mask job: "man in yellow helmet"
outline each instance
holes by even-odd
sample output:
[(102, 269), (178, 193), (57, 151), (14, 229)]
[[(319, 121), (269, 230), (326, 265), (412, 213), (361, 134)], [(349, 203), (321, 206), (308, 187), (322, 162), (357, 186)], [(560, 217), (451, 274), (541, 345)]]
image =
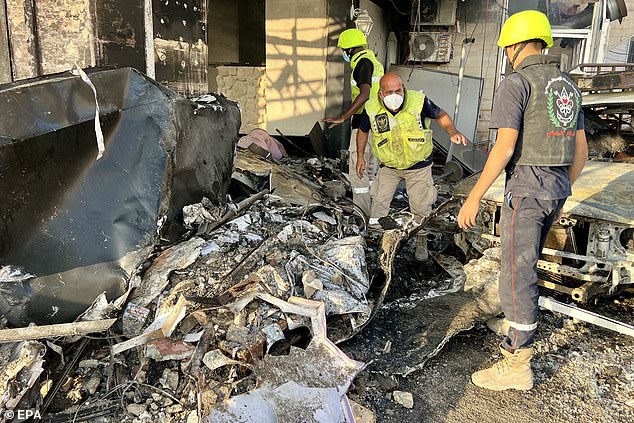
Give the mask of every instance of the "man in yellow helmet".
[(358, 178), (356, 172), (356, 135), (362, 113), (366, 102), (370, 97), (375, 96), (379, 89), (379, 80), (384, 73), (383, 67), (372, 51), (367, 49), (367, 41), (365, 35), (359, 30), (354, 28), (345, 30), (340, 34), (337, 46), (343, 50), (344, 60), (350, 63), (352, 69), (351, 78), (351, 84), (352, 104), (338, 118), (324, 118), (324, 122), (331, 123), (331, 127), (341, 124), (352, 117), (352, 132), (350, 140), (349, 177), (353, 194), (353, 201), (367, 216), (370, 211), (370, 178), (374, 178), (374, 173), (370, 170), (377, 166), (370, 148), (366, 149), (365, 156), (366, 160), (369, 164), (369, 172)]
[[(396, 73), (387, 73), (380, 79), (380, 91), (366, 103), (365, 112), (360, 123), (356, 141), (357, 145), (357, 165), (356, 172), (359, 177), (365, 172), (366, 164), (362, 152), (368, 143), (369, 134), (372, 133), (371, 149), (381, 165), (372, 188), (372, 204), (369, 225), (378, 225), (379, 218), (387, 215), (395, 191), (401, 180), (405, 180), (411, 211), (418, 223), (431, 211), (437, 195), (431, 172), (433, 143), (430, 122), (433, 118), (448, 133), (452, 142), (466, 145), (467, 141), (463, 134), (457, 131), (450, 117), (421, 92), (405, 90), (401, 79)], [(426, 234), (418, 232), (415, 258), (420, 261), (428, 260), (427, 241)]]
[(532, 345), (537, 325), (538, 293), (536, 266), (550, 227), (558, 220), (566, 198), (571, 194), (571, 186), (579, 175), (587, 158), (587, 149), (581, 105), (581, 95), (575, 84), (560, 70), (556, 59), (542, 54), (542, 50), (553, 45), (551, 28), (546, 15), (530, 10), (511, 15), (501, 30), (498, 45), (503, 48), (515, 72), (504, 79), (497, 90), (492, 112), (490, 127), (497, 128), (497, 139), (479, 179), (459, 213), (458, 224), (462, 229), (474, 226), (481, 198), (502, 171), (506, 169), (505, 199), (501, 209), (500, 230), (502, 256), (499, 292), (503, 310), (511, 326), (501, 345), (502, 360), (490, 368), (474, 373), (471, 381), (476, 385), (490, 390), (531, 389), (533, 385), (533, 375), (530, 364), (533, 353)]

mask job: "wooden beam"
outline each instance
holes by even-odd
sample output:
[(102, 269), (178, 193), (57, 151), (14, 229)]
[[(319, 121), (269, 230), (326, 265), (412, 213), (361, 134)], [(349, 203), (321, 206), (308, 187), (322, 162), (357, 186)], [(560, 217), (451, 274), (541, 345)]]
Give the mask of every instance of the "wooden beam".
[(21, 328), (8, 329), (0, 330), (0, 343), (12, 342), (66, 336), (84, 335), (90, 333), (103, 332), (110, 328), (117, 319), (100, 320), (49, 325), (43, 326), (32, 326)]

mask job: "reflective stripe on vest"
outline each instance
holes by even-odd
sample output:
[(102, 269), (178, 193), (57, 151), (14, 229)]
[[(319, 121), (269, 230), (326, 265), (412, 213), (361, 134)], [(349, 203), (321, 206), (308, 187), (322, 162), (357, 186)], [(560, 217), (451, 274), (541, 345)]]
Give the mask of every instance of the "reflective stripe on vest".
[(546, 55), (531, 55), (522, 61), (517, 71), (530, 85), (531, 91), (527, 106), (523, 116), (523, 126), (520, 131), (513, 156), (511, 162), (516, 165), (547, 166), (563, 166), (573, 164), (577, 123), (579, 112), (581, 108), (581, 94), (575, 83), (559, 70), (557, 59)]
[(386, 166), (397, 169), (407, 169), (420, 162), (429, 158), (433, 150), (432, 131), (429, 127), (430, 123), (430, 118), (421, 119), (421, 113), (425, 98), (423, 93), (416, 91), (406, 91), (404, 106), (396, 115), (392, 115), (385, 107), (383, 103), (378, 97), (374, 97), (366, 102), (366, 110), (370, 119), (372, 133), (372, 152), (379, 162)]
[[(380, 79), (384, 74), (384, 69), (382, 65), (371, 50), (364, 50), (353, 55), (350, 62), (352, 71), (350, 80), (351, 82), (352, 103), (360, 93), (360, 91), (354, 78), (354, 71), (359, 61), (364, 58), (368, 59), (372, 62), (373, 66), (372, 83), (369, 98), (373, 98), (377, 96), (380, 87), (379, 83)], [(363, 112), (364, 108), (362, 105), (354, 114), (359, 114)]]

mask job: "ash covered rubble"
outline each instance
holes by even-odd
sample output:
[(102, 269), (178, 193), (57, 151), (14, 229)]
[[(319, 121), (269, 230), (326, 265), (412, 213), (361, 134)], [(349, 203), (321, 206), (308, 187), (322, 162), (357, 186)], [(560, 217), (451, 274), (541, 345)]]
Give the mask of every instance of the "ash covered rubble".
[[(347, 357), (335, 344), (354, 336), (370, 321), (389, 288), (392, 262), (399, 243), (408, 233), (398, 228), (382, 237), (365, 238), (364, 221), (349, 200), (341, 196), (346, 184), (334, 165), (323, 159), (307, 162), (313, 173), (290, 159), (281, 165), (239, 148), (235, 157), (234, 175), (245, 190), (264, 189), (237, 202), (221, 205), (206, 199), (183, 207), (183, 220), (188, 231), (176, 242), (159, 247), (129, 279), (127, 293), (114, 301), (101, 294), (76, 322), (56, 336), (39, 333), (33, 337), (46, 340), (8, 344), (3, 353), (17, 364), (4, 372), (2, 406), (5, 410), (23, 408), (40, 410), (45, 421), (109, 421), (125, 419), (140, 421), (303, 421), (355, 421), (353, 414), (368, 410), (347, 400), (346, 392), (364, 364)], [(105, 322), (105, 327), (72, 328), (81, 323)], [(297, 167), (308, 177), (291, 170)]]

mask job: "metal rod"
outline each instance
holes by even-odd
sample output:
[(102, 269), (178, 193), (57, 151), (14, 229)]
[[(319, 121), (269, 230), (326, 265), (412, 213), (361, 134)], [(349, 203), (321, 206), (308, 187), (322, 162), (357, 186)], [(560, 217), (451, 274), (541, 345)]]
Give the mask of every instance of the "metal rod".
[[(457, 121), (461, 96), (462, 83), (464, 75), (465, 60), (466, 54), (466, 45), (475, 41), (475, 38), (465, 38), (462, 43), (461, 56), (459, 70), (458, 80), (458, 84), (455, 102), (453, 117), (454, 126), (458, 125)], [(451, 142), (450, 143), (446, 160), (446, 163), (450, 162), (453, 156), (454, 144), (455, 143)]]
[(606, 317), (600, 315), (590, 311), (568, 305), (552, 299), (552, 298), (539, 297), (539, 306), (540, 306), (551, 311), (561, 313), (566, 315), (592, 324), (601, 327), (618, 332), (625, 335), (634, 336), (634, 326)]

